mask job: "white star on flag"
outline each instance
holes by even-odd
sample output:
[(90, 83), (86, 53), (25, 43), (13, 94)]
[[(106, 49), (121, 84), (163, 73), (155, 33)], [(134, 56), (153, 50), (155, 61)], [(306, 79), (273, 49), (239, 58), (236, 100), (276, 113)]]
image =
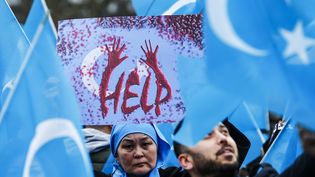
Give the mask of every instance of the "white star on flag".
[(285, 29), (281, 29), (280, 32), (284, 39), (286, 40), (287, 44), (286, 48), (284, 51), (283, 55), (286, 59), (287, 58), (294, 55), (298, 55), (298, 56), (303, 64), (309, 64), (309, 60), (306, 49), (308, 48), (315, 45), (315, 41), (313, 38), (309, 38), (304, 35), (303, 30), (303, 26), (301, 21), (298, 21), (293, 31), (289, 31)]

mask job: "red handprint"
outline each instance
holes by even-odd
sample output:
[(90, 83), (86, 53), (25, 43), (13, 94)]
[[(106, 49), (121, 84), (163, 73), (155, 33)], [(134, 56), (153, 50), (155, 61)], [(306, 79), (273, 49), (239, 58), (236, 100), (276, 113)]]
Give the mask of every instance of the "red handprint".
[(107, 53), (108, 53), (108, 63), (102, 75), (102, 80), (100, 86), (100, 91), (99, 89), (101, 100), (101, 108), (103, 117), (107, 115), (108, 111), (108, 107), (106, 105), (106, 100), (113, 99), (114, 99), (114, 112), (116, 113), (119, 98), (124, 76), (124, 72), (122, 73), (120, 77), (117, 85), (115, 90), (116, 91), (111, 94), (107, 96), (106, 93), (108, 88), (109, 80), (113, 70), (122, 62), (126, 59), (128, 58), (128, 56), (120, 57), (123, 51), (126, 47), (125, 43), (120, 47), (119, 48), (120, 42), (120, 37), (118, 40), (116, 46), (116, 38), (114, 37), (113, 47), (112, 48), (112, 52), (109, 48), (108, 45), (105, 45)]
[[(171, 88), (169, 84), (164, 75), (158, 66), (158, 61), (156, 56), (158, 49), (158, 44), (156, 47), (153, 53), (152, 46), (150, 40), (149, 41), (149, 47), (146, 40), (145, 42), (146, 48), (147, 50), (144, 49), (142, 45), (141, 48), (143, 51), (146, 57), (146, 60), (145, 60), (141, 58), (142, 61), (144, 62), (154, 71), (156, 79), (157, 89), (156, 97), (155, 101), (156, 107), (155, 109), (156, 115), (160, 115), (160, 106), (158, 106), (162, 103), (164, 103), (170, 100), (172, 96)], [(167, 94), (164, 98), (160, 100), (161, 95), (163, 86), (166, 89), (167, 93)]]

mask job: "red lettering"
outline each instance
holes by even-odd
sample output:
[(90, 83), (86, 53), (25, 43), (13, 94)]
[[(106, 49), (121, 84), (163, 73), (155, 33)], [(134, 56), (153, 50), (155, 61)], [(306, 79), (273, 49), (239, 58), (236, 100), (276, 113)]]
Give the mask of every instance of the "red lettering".
[[(164, 103), (170, 100), (172, 96), (171, 88), (169, 84), (164, 75), (158, 66), (158, 61), (156, 56), (158, 49), (158, 44), (156, 47), (153, 53), (152, 46), (150, 40), (149, 41), (149, 47), (146, 41), (145, 42), (147, 51), (146, 49), (145, 51), (142, 45), (141, 48), (145, 54), (146, 58), (146, 60), (145, 60), (141, 58), (142, 62), (143, 61), (154, 71), (156, 79), (157, 89), (156, 97), (155, 101), (156, 109), (155, 107), (155, 112), (157, 116), (160, 115), (160, 104), (163, 103)], [(166, 96), (162, 99), (160, 99), (162, 93), (162, 89), (165, 88), (167, 92)]]
[(149, 88), (150, 81), (151, 75), (152, 74), (148, 71), (149, 74), (147, 78), (146, 79), (142, 92), (141, 98), (140, 99), (140, 103), (141, 107), (145, 114), (150, 111), (153, 107), (153, 105), (147, 105), (148, 92)]
[[(127, 58), (127, 56), (121, 57), (120, 56), (127, 45), (123, 44), (120, 48), (120, 39), (118, 39), (116, 46), (116, 38), (114, 38), (112, 49), (111, 51), (107, 45), (105, 45), (108, 56), (108, 63), (103, 73), (99, 91), (101, 100), (101, 107), (103, 118), (108, 114), (108, 108), (105, 101), (113, 99), (114, 101), (114, 113), (116, 114), (117, 109), (121, 91), (124, 79), (125, 72), (122, 73), (118, 81), (114, 92), (108, 95), (107, 94), (109, 81), (113, 70)], [(155, 108), (155, 112), (158, 117), (161, 114), (160, 105), (170, 100), (172, 96), (172, 91), (170, 85), (158, 65), (157, 54), (158, 48), (158, 44), (153, 52), (151, 42), (149, 39), (149, 46), (145, 40), (146, 50), (141, 45), (141, 49), (142, 49), (147, 59), (140, 59), (143, 61), (152, 69), (155, 74), (157, 88), (156, 93), (155, 102), (154, 100)], [(138, 97), (138, 94), (130, 91), (130, 87), (133, 85), (140, 85), (140, 79), (136, 67), (129, 75), (125, 85), (125, 89), (123, 98), (123, 102), (121, 106), (121, 110), (123, 114), (129, 114), (141, 107), (146, 115), (154, 106), (152, 105), (154, 104), (148, 105), (148, 95), (151, 77), (151, 72), (148, 71), (148, 76), (145, 81), (140, 99), (140, 103), (132, 106), (127, 106), (127, 99)], [(166, 94), (164, 98), (161, 98), (162, 93), (163, 89), (166, 90)]]
[(112, 50), (112, 52), (106, 44), (106, 50), (108, 54), (108, 63), (102, 75), (102, 78), (100, 86), (100, 91), (99, 89), (101, 100), (101, 108), (103, 117), (107, 116), (108, 111), (108, 107), (106, 105), (106, 100), (113, 99), (114, 99), (114, 111), (115, 113), (117, 108), (120, 92), (120, 91), (124, 75), (124, 73), (120, 76), (115, 92), (108, 96), (106, 94), (108, 87), (109, 80), (113, 70), (122, 62), (127, 58), (129, 58), (127, 56), (121, 57), (120, 56), (123, 51), (126, 47), (125, 43), (124, 45), (123, 43), (122, 47), (119, 47), (120, 43), (120, 39), (118, 39), (118, 42), (116, 46), (116, 38), (114, 38), (114, 39)]
[(120, 77), (116, 86), (115, 91), (116, 92), (114, 92), (108, 96), (106, 98), (105, 96), (105, 101), (107, 100), (114, 99), (114, 112), (115, 114), (118, 106), (118, 103), (120, 95), (120, 94), (122, 87), (124, 75), (125, 73), (123, 72)]
[(127, 101), (129, 98), (138, 97), (138, 94), (136, 93), (131, 92), (129, 89), (131, 85), (140, 85), (140, 81), (139, 76), (137, 72), (137, 68), (130, 73), (126, 83), (126, 85), (124, 93), (123, 102), (121, 107), (122, 111), (124, 114), (128, 114), (132, 113), (135, 109), (139, 108), (140, 106), (139, 104), (129, 107), (127, 107)]

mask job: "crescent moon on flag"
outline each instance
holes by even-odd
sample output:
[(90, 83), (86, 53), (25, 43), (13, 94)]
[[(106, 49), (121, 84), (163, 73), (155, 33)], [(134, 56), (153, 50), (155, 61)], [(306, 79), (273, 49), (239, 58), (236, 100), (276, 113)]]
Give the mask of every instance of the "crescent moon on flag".
[[(78, 132), (73, 123), (69, 120), (61, 118), (53, 118), (44, 121), (37, 125), (35, 135), (32, 140), (29, 147), (27, 154), (25, 163), (23, 171), (23, 177), (30, 177), (30, 169), (34, 158), (37, 152), (45, 145), (54, 140), (61, 138), (71, 138), (77, 146), (80, 151), (86, 170), (89, 174), (90, 169), (89, 162), (89, 158), (86, 153), (84, 146), (81, 140)], [(87, 176), (93, 176), (88, 174), (87, 174)]]
[[(94, 76), (93, 65), (94, 67), (95, 63), (99, 57), (103, 54), (104, 54), (105, 48), (105, 46), (100, 46), (102, 47), (98, 47), (89, 52), (83, 60), (81, 65), (82, 77), (82, 81), (86, 88), (95, 95), (99, 97), (99, 84), (95, 81)], [(108, 95), (112, 93), (112, 91), (107, 91), (106, 95)]]
[(180, 1), (175, 1), (177, 2), (173, 4), (169, 9), (165, 11), (162, 15), (173, 15), (176, 11), (185, 6), (189, 4), (196, 3), (196, 0), (178, 0)]
[(2, 93), (6, 92), (4, 91), (8, 89), (11, 90), (14, 88), (14, 83), (13, 85), (14, 81), (12, 78), (11, 80), (7, 82), (4, 86), (2, 90)]
[(208, 21), (215, 35), (222, 41), (226, 44), (232, 47), (242, 51), (248, 54), (250, 54), (256, 56), (263, 56), (267, 55), (267, 51), (257, 49), (251, 46), (241, 39), (237, 34), (233, 28), (233, 27), (229, 19), (227, 7), (228, 1), (226, 0), (207, 0), (206, 3), (206, 8), (208, 16)]

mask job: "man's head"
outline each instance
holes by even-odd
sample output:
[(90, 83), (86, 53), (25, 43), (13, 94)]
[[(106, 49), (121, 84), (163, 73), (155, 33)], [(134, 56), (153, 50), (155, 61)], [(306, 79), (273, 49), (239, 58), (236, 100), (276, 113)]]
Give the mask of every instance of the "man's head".
[(198, 142), (195, 146), (191, 147), (187, 147), (176, 142), (174, 142), (174, 146), (175, 152), (182, 167), (188, 171), (191, 176), (205, 176), (209, 175), (214, 176), (222, 176), (222, 174), (227, 176), (231, 176), (238, 171), (239, 163), (239, 158), (238, 149), (235, 141), (231, 136), (228, 128), (223, 124), (221, 123), (216, 127), (203, 139)]

